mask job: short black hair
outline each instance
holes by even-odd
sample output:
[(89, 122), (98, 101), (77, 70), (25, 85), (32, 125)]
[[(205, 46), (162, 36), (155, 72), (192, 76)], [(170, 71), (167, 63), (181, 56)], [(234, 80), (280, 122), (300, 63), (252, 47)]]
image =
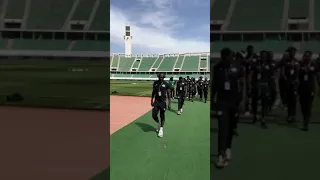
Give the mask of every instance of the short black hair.
[(304, 53), (304, 54), (309, 53), (311, 55), (313, 55), (313, 52), (312, 52), (308, 50), (307, 49)]
[(295, 47), (291, 46), (286, 50), (286, 52), (290, 52), (289, 53), (293, 51), (297, 51), (297, 49)]
[(159, 73), (158, 76), (160, 78), (165, 78), (165, 74), (163, 73)]
[(232, 54), (232, 52), (230, 48), (223, 48), (220, 52), (221, 58), (225, 58), (231, 54)]
[(253, 49), (253, 46), (252, 45), (248, 45), (246, 49), (248, 50)]

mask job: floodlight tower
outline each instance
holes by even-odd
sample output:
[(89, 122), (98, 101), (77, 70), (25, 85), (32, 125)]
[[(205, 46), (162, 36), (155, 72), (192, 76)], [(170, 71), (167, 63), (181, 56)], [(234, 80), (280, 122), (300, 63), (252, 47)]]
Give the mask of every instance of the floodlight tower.
[(125, 44), (125, 56), (127, 57), (131, 57), (132, 51), (132, 42), (131, 29), (130, 25), (126, 25), (125, 28), (125, 34), (124, 38)]

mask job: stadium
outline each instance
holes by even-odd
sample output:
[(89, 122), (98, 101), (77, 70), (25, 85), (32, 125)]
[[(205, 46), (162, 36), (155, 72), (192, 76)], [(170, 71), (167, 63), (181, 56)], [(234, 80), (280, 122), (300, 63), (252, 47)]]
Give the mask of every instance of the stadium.
[[(5, 170), (0, 173), (0, 179), (89, 179), (110, 166), (108, 162), (109, 140), (105, 134), (108, 123), (105, 118), (109, 117), (109, 87), (107, 79), (109, 72), (108, 52), (110, 39), (109, 32), (109, 1), (105, 0), (2, 0), (0, 4), (0, 80), (0, 90), (2, 146), (1, 150), (3, 164), (6, 164)], [(104, 170), (104, 178), (109, 177), (108, 172)], [(101, 174), (96, 178), (103, 178)]]
[[(301, 59), (301, 55), (306, 49), (314, 52), (314, 58), (318, 57), (320, 41), (319, 40), (320, 20), (319, 15), (320, 1), (282, 0), (211, 0), (211, 48), (213, 52), (211, 61), (213, 65), (219, 58), (219, 51), (224, 47), (228, 47), (235, 51), (243, 51), (249, 45), (254, 46), (256, 53), (262, 50), (273, 51), (276, 60), (280, 60), (282, 53), (290, 46), (295, 46), (298, 50), (297, 59)], [(240, 137), (235, 139), (233, 148), (234, 158), (231, 165), (226, 170), (220, 171), (213, 169), (211, 176), (217, 179), (231, 180), (237, 178), (252, 180), (255, 179), (265, 180), (270, 179), (294, 179), (309, 178), (317, 175), (316, 164), (315, 159), (319, 159), (319, 154), (313, 152), (318, 152), (320, 147), (314, 138), (319, 136), (319, 108), (320, 106), (318, 97), (315, 97), (315, 101), (313, 105), (312, 125), (310, 125), (310, 131), (306, 133), (301, 132), (299, 123), (292, 125), (285, 124), (286, 112), (282, 109), (278, 109), (269, 116), (268, 121), (270, 124), (268, 130), (263, 130), (257, 126), (247, 124), (251, 119), (243, 117), (239, 126)], [(216, 124), (211, 122), (211, 136), (216, 139), (217, 133)], [(212, 166), (216, 158), (216, 148), (211, 148)], [(297, 104), (298, 121), (302, 121), (299, 104)], [(212, 141), (211, 147), (216, 147), (215, 141)]]
[[(198, 96), (194, 102), (186, 100), (183, 109), (183, 115), (177, 116), (177, 100), (172, 100), (172, 107), (166, 111), (166, 123), (163, 138), (158, 138), (155, 131), (157, 126), (152, 117), (152, 108), (150, 101), (152, 92), (153, 82), (158, 79), (157, 74), (161, 72), (166, 74), (165, 81), (172, 77), (176, 80), (180, 77), (185, 77), (189, 76), (197, 79), (201, 76), (209, 78), (210, 68), (210, 61), (209, 52), (198, 52), (151, 54), (133, 54), (134, 46), (132, 46), (135, 37), (132, 37), (131, 31), (134, 31), (129, 24), (124, 27), (124, 53), (112, 53), (110, 61), (110, 104), (111, 112), (110, 131), (111, 135), (110, 140), (110, 154), (112, 167), (110, 170), (110, 179), (168, 179), (172, 180), (177, 179), (183, 179), (190, 180), (200, 176), (204, 179), (209, 179), (209, 163), (203, 163), (209, 161), (209, 103), (200, 102)], [(179, 165), (174, 162), (179, 160)], [(163, 177), (165, 173), (168, 177)]]

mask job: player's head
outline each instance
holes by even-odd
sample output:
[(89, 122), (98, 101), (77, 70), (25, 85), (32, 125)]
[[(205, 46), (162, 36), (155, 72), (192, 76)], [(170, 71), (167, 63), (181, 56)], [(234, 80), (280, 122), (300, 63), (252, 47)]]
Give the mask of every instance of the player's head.
[(294, 58), (296, 54), (297, 50), (295, 47), (292, 46), (290, 47), (285, 51), (289, 53), (290, 58)]
[(189, 75), (188, 77), (187, 75), (187, 79), (190, 79)]
[(164, 81), (165, 75), (164, 73), (160, 73), (158, 74), (158, 78), (160, 81)]
[(262, 61), (267, 61), (268, 57), (268, 52), (264, 50), (260, 52), (260, 56)]
[(232, 54), (233, 54), (230, 48), (223, 48), (220, 52), (221, 59), (224, 61), (231, 61), (232, 59)]
[(173, 81), (173, 77), (170, 77), (170, 81)]
[(183, 79), (184, 78), (180, 76), (179, 79), (179, 81), (182, 81)]
[(205, 81), (209, 80), (207, 79), (209, 78), (205, 77)]
[(248, 45), (246, 49), (248, 54), (252, 54), (254, 51), (254, 47), (252, 45)]
[(305, 51), (303, 55), (303, 59), (302, 57), (303, 61), (308, 62), (310, 62), (312, 58), (313, 53), (310, 51)]

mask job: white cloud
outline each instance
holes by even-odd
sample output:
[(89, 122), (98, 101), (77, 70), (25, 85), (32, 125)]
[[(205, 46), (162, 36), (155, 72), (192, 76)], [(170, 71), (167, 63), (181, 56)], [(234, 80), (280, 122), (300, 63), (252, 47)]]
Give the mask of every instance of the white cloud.
[[(210, 47), (209, 36), (209, 31), (208, 34), (208, 40), (197, 40), (198, 35), (194, 34), (189, 38), (180, 39), (178, 38), (179, 30), (185, 28), (189, 29), (194, 28), (194, 24), (187, 24), (179, 23), (179, 18), (175, 13), (174, 5), (172, 0), (139, 0), (143, 8), (145, 9), (136, 11), (125, 9), (121, 9), (111, 5), (110, 18), (110, 24), (111, 44), (124, 45), (124, 41), (123, 38), (125, 29), (124, 28), (126, 24), (130, 24), (133, 38), (133, 54), (135, 47), (145, 48), (154, 53), (172, 53), (195, 52), (209, 52)], [(209, 21), (207, 26), (209, 29)]]

